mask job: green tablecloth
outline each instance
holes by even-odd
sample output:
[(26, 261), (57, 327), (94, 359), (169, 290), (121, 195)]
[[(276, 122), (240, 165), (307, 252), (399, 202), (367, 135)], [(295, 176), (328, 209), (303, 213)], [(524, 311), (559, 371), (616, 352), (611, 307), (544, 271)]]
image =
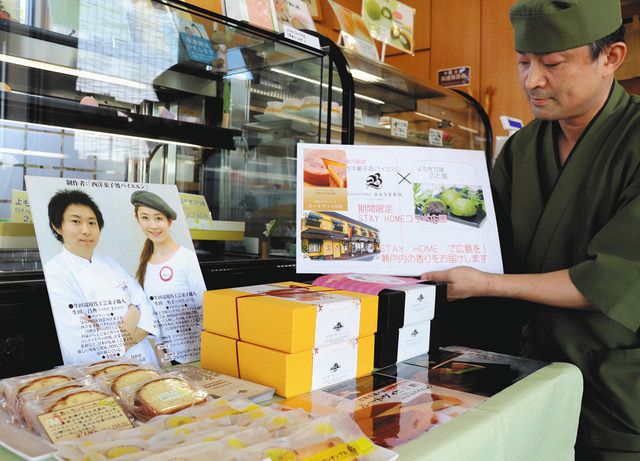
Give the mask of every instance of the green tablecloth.
[(573, 460), (582, 393), (582, 375), (577, 367), (564, 363), (554, 363), (537, 371), (491, 398), (425, 435), (395, 449), (400, 455), (400, 460), (429, 460), (482, 461), (519, 460), (536, 461)]
[[(577, 367), (564, 363), (554, 363), (539, 370), (472, 409), (413, 441), (396, 448), (401, 460), (476, 461), (524, 460), (535, 461), (574, 460), (573, 448), (576, 437), (582, 392), (582, 376)], [(0, 447), (0, 461), (16, 461), (22, 459)]]

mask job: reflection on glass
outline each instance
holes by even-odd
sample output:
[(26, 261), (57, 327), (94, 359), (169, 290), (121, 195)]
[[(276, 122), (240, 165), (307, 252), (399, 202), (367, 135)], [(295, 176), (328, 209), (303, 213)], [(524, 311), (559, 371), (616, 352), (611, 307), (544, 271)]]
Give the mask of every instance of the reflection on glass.
[[(55, 0), (19, 0), (20, 10), (0, 32), (0, 250), (0, 271), (27, 269), (8, 250), (29, 250), (29, 260), (38, 261), (35, 240), (28, 229), (23, 238), (6, 240), (7, 226), (12, 225), (12, 199), (16, 192), (25, 193), (24, 174), (96, 181), (145, 182), (175, 184), (179, 191), (204, 196), (216, 227), (233, 230), (234, 242), (211, 231), (199, 232), (196, 243), (201, 259), (258, 258), (258, 240), (264, 238), (265, 224), (277, 218), (278, 225), (270, 232), (272, 256), (291, 256), (294, 239), (293, 227), (295, 213), (296, 143), (324, 140), (330, 120), (332, 136), (340, 137), (342, 94), (334, 91), (331, 105), (327, 101), (329, 88), (324, 53), (306, 50), (283, 43), (276, 35), (256, 34), (253, 30), (193, 11), (186, 4), (145, 0)], [(269, 113), (268, 108), (282, 109), (285, 101), (294, 103), (287, 112)]]
[(78, 78), (77, 87), (78, 92), (114, 97), (118, 101), (134, 104), (158, 100), (152, 86), (155, 77), (178, 62), (178, 32), (173, 26), (171, 10), (161, 5), (155, 6), (150, 2), (123, 0), (81, 0), (80, 5), (78, 43), (78, 69), (133, 81), (143, 85), (125, 85), (106, 82), (84, 77)]

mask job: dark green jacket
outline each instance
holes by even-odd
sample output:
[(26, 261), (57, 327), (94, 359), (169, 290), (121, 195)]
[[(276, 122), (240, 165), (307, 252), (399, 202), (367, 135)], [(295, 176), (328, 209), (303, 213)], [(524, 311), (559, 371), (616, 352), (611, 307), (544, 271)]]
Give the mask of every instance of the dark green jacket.
[(578, 443), (605, 449), (640, 453), (640, 270), (640, 98), (629, 96), (619, 84), (615, 83), (606, 104), (581, 137), (563, 168), (559, 166), (556, 153), (557, 123), (535, 120), (510, 138), (497, 161), (491, 176), (506, 266), (510, 272), (541, 273), (569, 268), (572, 280), (581, 293), (597, 308), (596, 312), (536, 306), (524, 331), (526, 349), (529, 355), (546, 360), (572, 362), (583, 371), (585, 387)]

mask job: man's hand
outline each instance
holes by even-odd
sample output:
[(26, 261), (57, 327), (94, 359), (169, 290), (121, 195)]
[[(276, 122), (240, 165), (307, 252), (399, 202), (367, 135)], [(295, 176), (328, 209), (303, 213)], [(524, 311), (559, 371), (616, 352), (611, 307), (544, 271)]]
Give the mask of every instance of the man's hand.
[(448, 287), (448, 299), (453, 300), (474, 297), (498, 297), (522, 300), (557, 307), (575, 309), (595, 310), (594, 306), (580, 293), (571, 280), (568, 269), (536, 274), (495, 274), (484, 272), (468, 267), (461, 266), (444, 271), (427, 272), (421, 275), (421, 279), (429, 281), (447, 283)]
[(454, 300), (472, 297), (487, 296), (491, 277), (495, 274), (486, 273), (470, 267), (460, 266), (444, 271), (436, 271), (423, 273), (420, 278), (427, 281), (447, 283), (447, 296), (448, 300)]

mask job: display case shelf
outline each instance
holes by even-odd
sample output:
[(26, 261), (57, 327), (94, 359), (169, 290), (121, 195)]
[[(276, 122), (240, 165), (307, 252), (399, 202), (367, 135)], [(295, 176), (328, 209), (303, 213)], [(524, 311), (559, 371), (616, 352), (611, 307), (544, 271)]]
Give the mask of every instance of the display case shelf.
[(194, 147), (235, 149), (234, 137), (241, 136), (241, 130), (229, 129), (132, 113), (109, 107), (97, 107), (82, 105), (77, 102), (42, 96), (2, 92), (0, 96), (0, 112), (2, 119), (33, 124), (37, 124), (95, 132), (103, 134), (109, 133), (120, 136), (137, 137), (158, 142), (178, 143)]

